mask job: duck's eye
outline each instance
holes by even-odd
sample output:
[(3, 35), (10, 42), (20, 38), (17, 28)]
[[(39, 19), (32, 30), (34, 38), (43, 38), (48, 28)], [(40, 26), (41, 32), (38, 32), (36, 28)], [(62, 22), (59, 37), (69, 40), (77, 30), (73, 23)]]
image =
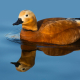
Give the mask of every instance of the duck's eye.
[(22, 70), (25, 70), (25, 68), (22, 68)]
[(28, 17), (28, 14), (25, 16)]

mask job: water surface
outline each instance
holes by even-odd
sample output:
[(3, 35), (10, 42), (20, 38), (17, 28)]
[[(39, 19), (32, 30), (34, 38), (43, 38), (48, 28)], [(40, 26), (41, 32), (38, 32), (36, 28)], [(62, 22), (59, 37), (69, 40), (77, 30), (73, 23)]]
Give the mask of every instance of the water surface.
[[(80, 40), (73, 44), (64, 46), (60, 46), (44, 44), (38, 44), (32, 43), (25, 41), (27, 42), (20, 41), (19, 33), (20, 33), (21, 28), (17, 27), (18, 28), (14, 28), (7, 26), (5, 26), (1, 25), (1, 29), (0, 34), (1, 38), (0, 39), (0, 70), (0, 79), (3, 80), (7, 79), (10, 80), (10, 79), (13, 80), (17, 79), (22, 80), (22, 79), (33, 80), (51, 80), (80, 80)], [(15, 61), (16, 66), (16, 68), (14, 64), (10, 64), (13, 63), (14, 63)], [(17, 66), (17, 71), (16, 69)], [(21, 72), (22, 71), (24, 72)]]

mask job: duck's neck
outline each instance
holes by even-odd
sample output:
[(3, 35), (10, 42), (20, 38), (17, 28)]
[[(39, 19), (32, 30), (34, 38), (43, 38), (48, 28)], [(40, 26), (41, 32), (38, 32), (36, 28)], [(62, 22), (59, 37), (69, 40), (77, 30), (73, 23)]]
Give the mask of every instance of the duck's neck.
[(29, 24), (31, 25), (23, 24), (22, 23), (22, 28), (26, 30), (38, 31), (36, 30), (38, 30), (37, 23), (33, 24)]

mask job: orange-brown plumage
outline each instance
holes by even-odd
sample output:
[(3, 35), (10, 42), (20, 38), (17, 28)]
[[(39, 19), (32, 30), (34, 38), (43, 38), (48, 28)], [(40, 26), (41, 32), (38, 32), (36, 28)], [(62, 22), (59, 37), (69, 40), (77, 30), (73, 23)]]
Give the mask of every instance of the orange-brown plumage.
[[(80, 38), (80, 28), (79, 21), (77, 24), (77, 21), (73, 20), (69, 20), (65, 18), (50, 18), (41, 20), (37, 22), (36, 18), (33, 12), (29, 11), (23, 11), (20, 13), (25, 12), (25, 16), (27, 14), (30, 16), (24, 19), (23, 17), (22, 29), (23, 28), (21, 31), (20, 35), (20, 39), (29, 41), (34, 42), (48, 43), (53, 44), (57, 44), (61, 45), (70, 44), (76, 41)], [(20, 16), (19, 14), (19, 18), (20, 17), (21, 19), (22, 18), (22, 14), (21, 13), (21, 17)]]

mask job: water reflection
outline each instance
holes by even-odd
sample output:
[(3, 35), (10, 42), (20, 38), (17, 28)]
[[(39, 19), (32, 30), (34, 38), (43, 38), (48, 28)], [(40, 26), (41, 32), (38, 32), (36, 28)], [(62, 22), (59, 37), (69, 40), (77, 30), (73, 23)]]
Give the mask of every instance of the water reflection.
[(35, 62), (36, 50), (38, 50), (43, 51), (46, 55), (53, 56), (59, 56), (66, 55), (72, 52), (72, 51), (79, 50), (80, 50), (80, 40), (78, 40), (78, 41), (72, 44), (63, 46), (53, 45), (44, 44), (40, 43), (31, 43), (26, 41), (22, 41), (21, 48), (22, 51), (20, 59), (16, 62), (10, 62), (15, 65), (17, 71), (24, 72), (28, 70), (32, 67), (34, 66)]
[(24, 72), (28, 70), (32, 67), (33, 67), (33, 66), (35, 62), (35, 60), (36, 50), (34, 46), (31, 46), (23, 44), (21, 46), (22, 51), (20, 59), (16, 62), (10, 62), (15, 65), (17, 71)]

